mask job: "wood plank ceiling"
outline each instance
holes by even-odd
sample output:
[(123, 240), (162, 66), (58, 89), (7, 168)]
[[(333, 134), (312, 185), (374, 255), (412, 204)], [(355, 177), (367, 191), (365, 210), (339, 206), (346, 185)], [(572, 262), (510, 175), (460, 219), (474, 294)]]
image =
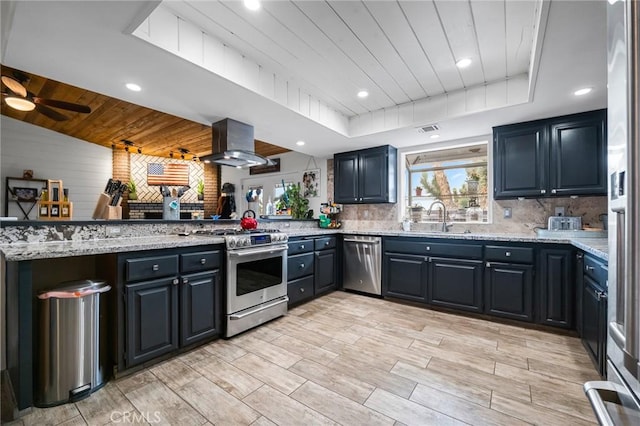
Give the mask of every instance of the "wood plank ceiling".
[[(348, 117), (507, 79), (528, 73), (537, 20), (536, 16), (542, 0), (480, 0), (458, 1), (447, 0), (395, 1), (263, 1), (261, 9), (255, 12), (249, 11), (238, 1), (208, 1), (186, 0), (161, 3), (175, 14), (261, 64), (273, 69), (279, 74), (306, 83), (305, 89)], [(457, 68), (456, 62), (464, 58), (473, 59), (468, 68)], [(370, 95), (365, 99), (359, 99), (355, 93), (366, 89)]]
[[(84, 114), (61, 110), (57, 110), (70, 119), (63, 121), (54, 121), (36, 110), (29, 112), (18, 111), (2, 102), (0, 111), (3, 115), (42, 127), (76, 138), (102, 146), (124, 149), (123, 139), (134, 143), (135, 147), (129, 150), (135, 152), (139, 147), (143, 154), (169, 158), (172, 151), (176, 157), (180, 156), (179, 148), (188, 149), (187, 159), (204, 156), (211, 153), (211, 125), (205, 125), (83, 89), (37, 75), (18, 70), (30, 79), (24, 84), (28, 91), (42, 98), (59, 100), (91, 106), (92, 113)], [(261, 141), (255, 140), (255, 151), (262, 156), (277, 155), (291, 150)], [(14, 72), (13, 68), (1, 66), (2, 75), (12, 76)]]

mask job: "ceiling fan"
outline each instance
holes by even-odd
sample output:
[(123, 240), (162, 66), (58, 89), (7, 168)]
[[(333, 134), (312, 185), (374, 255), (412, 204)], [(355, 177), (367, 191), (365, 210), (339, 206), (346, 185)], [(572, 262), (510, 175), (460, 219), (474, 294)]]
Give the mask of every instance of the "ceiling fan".
[(90, 113), (91, 109), (89, 106), (57, 100), (41, 98), (30, 92), (26, 88), (24, 84), (29, 81), (29, 77), (25, 74), (17, 71), (13, 71), (12, 76), (6, 75), (1, 75), (1, 80), (6, 88), (2, 93), (5, 103), (12, 108), (22, 111), (29, 111), (36, 110), (46, 116), (56, 121), (64, 121), (70, 119), (67, 116), (49, 107), (51, 107), (81, 113)]

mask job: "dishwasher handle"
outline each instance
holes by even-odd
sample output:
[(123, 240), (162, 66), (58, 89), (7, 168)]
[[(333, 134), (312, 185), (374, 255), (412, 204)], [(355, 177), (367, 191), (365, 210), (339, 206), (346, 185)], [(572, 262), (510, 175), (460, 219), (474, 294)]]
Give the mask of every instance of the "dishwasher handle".
[(381, 240), (377, 239), (378, 240), (367, 240), (349, 239), (346, 238), (342, 240), (345, 242), (350, 242), (364, 244), (372, 245), (376, 245), (381, 243)]

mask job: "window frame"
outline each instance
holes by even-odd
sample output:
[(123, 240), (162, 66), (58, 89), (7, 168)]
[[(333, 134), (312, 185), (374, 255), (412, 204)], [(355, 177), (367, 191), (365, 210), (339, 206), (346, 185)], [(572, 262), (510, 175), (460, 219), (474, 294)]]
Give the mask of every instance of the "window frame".
[[(398, 176), (399, 203), (400, 205), (397, 221), (402, 222), (405, 217), (411, 217), (408, 203), (411, 197), (411, 184), (407, 178), (409, 172), (406, 166), (406, 156), (421, 153), (474, 146), (486, 143), (487, 149), (487, 222), (452, 222), (456, 224), (483, 225), (489, 225), (493, 224), (493, 207), (494, 201), (493, 192), (493, 150), (492, 135), (483, 135), (476, 137), (468, 138), (451, 141), (415, 146), (399, 150), (398, 161), (398, 170), (403, 171)], [(436, 222), (418, 222), (427, 224)]]

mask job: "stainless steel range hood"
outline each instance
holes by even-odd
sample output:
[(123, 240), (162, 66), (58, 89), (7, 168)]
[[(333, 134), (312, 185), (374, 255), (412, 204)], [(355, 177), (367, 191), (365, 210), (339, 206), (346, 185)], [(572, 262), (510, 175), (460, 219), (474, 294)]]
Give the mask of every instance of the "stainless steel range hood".
[(274, 165), (272, 161), (255, 153), (254, 150), (254, 128), (247, 124), (228, 118), (212, 124), (212, 154), (201, 158), (201, 161), (240, 168), (249, 167), (260, 165)]

